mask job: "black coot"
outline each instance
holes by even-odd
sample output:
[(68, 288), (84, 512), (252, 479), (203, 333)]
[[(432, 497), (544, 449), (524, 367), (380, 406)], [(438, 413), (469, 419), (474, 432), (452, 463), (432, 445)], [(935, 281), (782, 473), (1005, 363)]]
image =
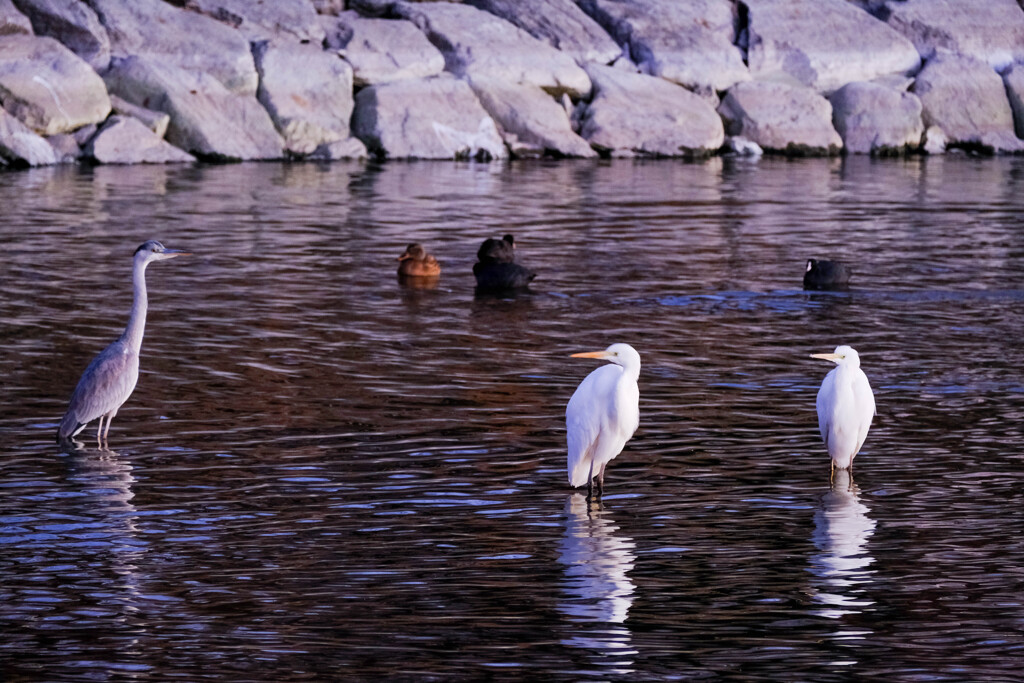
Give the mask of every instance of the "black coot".
[(851, 273), (849, 268), (840, 262), (828, 260), (812, 259), (807, 260), (803, 281), (803, 289), (808, 290), (840, 290), (848, 288)]
[(506, 235), (501, 239), (489, 238), (484, 241), (478, 251), (478, 262), (474, 264), (473, 271), (477, 281), (477, 290), (482, 291), (490, 291), (511, 290), (525, 288), (537, 276), (532, 270), (515, 263), (515, 248), (513, 235)]

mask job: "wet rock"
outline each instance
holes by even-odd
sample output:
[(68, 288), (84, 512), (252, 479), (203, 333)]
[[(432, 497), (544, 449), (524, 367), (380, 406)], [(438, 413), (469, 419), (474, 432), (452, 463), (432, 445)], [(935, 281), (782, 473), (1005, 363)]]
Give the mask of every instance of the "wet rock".
[(977, 58), (1000, 70), (1015, 61), (1024, 61), (1024, 13), (1016, 0), (987, 0), (983, 2), (959, 0), (905, 0), (900, 2), (887, 2), (882, 15), (887, 17), (888, 24), (911, 40), (923, 58), (930, 59), (939, 51), (949, 51)]
[(899, 33), (874, 17), (844, 0), (743, 0), (748, 10), (748, 62), (751, 76), (764, 80), (777, 72), (785, 72), (801, 83), (822, 92), (830, 92), (850, 82), (869, 80), (885, 74), (903, 74), (918, 70), (920, 58), (913, 44)]
[(18, 10), (12, 2), (12, 0), (0, 0), (0, 36), (7, 35), (18, 34), (33, 35), (33, 30), (32, 25), (28, 17)]
[(583, 114), (580, 132), (591, 144), (616, 156), (672, 156), (695, 157), (705, 156), (719, 149), (723, 143), (724, 133), (721, 118), (705, 100), (680, 86), (660, 78), (599, 65), (587, 65), (586, 69), (594, 84), (594, 95)]
[(104, 120), (109, 113), (111, 106), (107, 91), (102, 80), (88, 64), (53, 38), (18, 34), (0, 37), (0, 106), (41, 135), (51, 135), (71, 131), (83, 125)]
[(13, 166), (17, 167), (51, 165), (57, 163), (57, 159), (54, 149), (43, 137), (39, 136), (13, 116), (4, 110), (0, 108), (0, 166)]
[(319, 22), (316, 10), (309, 0), (274, 0), (270, 2), (254, 2), (250, 0), (187, 0), (185, 6), (236, 28), (250, 41), (277, 39), (288, 41), (308, 41), (318, 46), (324, 41), (324, 32)]
[(726, 132), (730, 135), (741, 135), (760, 145), (765, 151), (795, 156), (822, 156), (839, 153), (843, 141), (832, 125), (832, 107), (826, 99), (810, 88), (781, 82), (763, 81), (751, 81), (738, 84), (729, 90), (718, 109), (725, 123)]
[(532, 35), (571, 56), (581, 64), (589, 62), (608, 64), (622, 54), (622, 49), (600, 25), (584, 12), (571, 0), (465, 0), (465, 4), (469, 4), (499, 17), (525, 30)]
[(111, 92), (136, 105), (167, 113), (171, 118), (165, 138), (175, 146), (203, 159), (218, 161), (227, 161), (282, 158), (284, 144), (268, 114), (255, 98), (230, 92), (219, 80), (207, 74), (190, 71), (148, 57), (114, 57), (105, 78)]
[(976, 58), (945, 53), (930, 60), (918, 76), (913, 89), (923, 105), (923, 119), (926, 126), (940, 126), (948, 139), (948, 146), (980, 147), (981, 151), (994, 152), (1024, 152), (1024, 142), (1015, 136), (1013, 114), (1002, 78), (985, 62)]
[(75, 163), (81, 157), (81, 148), (75, 139), (74, 135), (65, 133), (44, 138), (50, 145), (54, 151), (56, 162), (60, 164)]
[(645, 72), (674, 82), (693, 90), (724, 91), (734, 84), (750, 78), (740, 50), (734, 45), (735, 33), (734, 7), (730, 0), (689, 0), (682, 2), (675, 0), (577, 0), (580, 7), (597, 21), (622, 45), (627, 45), (632, 59)]
[(156, 135), (141, 121), (129, 116), (115, 116), (109, 118), (87, 144), (83, 152), (85, 156), (101, 164), (172, 163), (193, 162), (195, 158), (170, 144)]
[(447, 71), (480, 82), (531, 84), (554, 94), (565, 92), (576, 98), (590, 92), (590, 79), (570, 56), (535, 38), (525, 31), (491, 14), (467, 5), (446, 3), (420, 3), (400, 2), (395, 5), (395, 11), (401, 16), (414, 22), (444, 55)]
[(322, 144), (311, 154), (306, 158), (310, 159), (330, 161), (334, 160), (355, 159), (363, 159), (367, 158), (368, 154), (366, 147), (361, 141), (353, 137), (349, 137), (342, 140)]
[(1014, 117), (1015, 130), (1017, 137), (1024, 138), (1024, 66), (1016, 65), (1003, 74), (1004, 84)]
[(883, 155), (900, 154), (919, 147), (924, 130), (922, 119), (922, 106), (920, 100), (913, 94), (874, 83), (856, 82), (845, 85), (829, 98), (833, 108), (833, 125), (843, 140), (847, 153)]
[(16, 5), (31, 21), (36, 34), (48, 36), (57, 40), (84, 60), (98, 72), (105, 70), (110, 63), (110, 42), (106, 32), (95, 13), (89, 6), (78, 0), (15, 0)]
[(429, 79), (397, 81), (366, 87), (356, 95), (352, 126), (353, 134), (365, 143), (370, 153), (379, 157), (433, 159), (476, 158), (491, 159), (507, 157), (507, 152), (493, 120), (482, 107), (469, 85), (448, 75), (443, 75)]
[(505, 141), (517, 156), (539, 156), (546, 153), (564, 156), (589, 158), (598, 156), (588, 142), (573, 131), (569, 116), (564, 107), (543, 90), (533, 85), (470, 81), (471, 86), (485, 109), (498, 125)]
[(310, 154), (323, 144), (343, 140), (349, 137), (349, 123), (354, 105), (352, 92), (353, 78), (352, 68), (340, 58), (315, 46), (298, 43), (274, 43), (263, 41), (252, 46), (260, 81), (257, 96), (266, 109), (282, 137), (289, 152), (299, 156)]
[(73, 131), (71, 134), (74, 138), (79, 147), (83, 147), (96, 132), (98, 129), (98, 124), (89, 124)]
[(133, 104), (115, 95), (111, 95), (112, 111), (117, 114), (138, 119), (150, 129), (157, 137), (161, 138), (165, 136), (170, 120), (169, 115), (163, 112), (156, 111)]
[(86, 0), (108, 32), (112, 54), (119, 57), (141, 56), (150, 58), (156, 63), (206, 74), (216, 79), (230, 92), (255, 96), (258, 83), (258, 77), (250, 50), (249, 41), (238, 31), (212, 18), (172, 6), (160, 0)]
[(322, 24), (326, 27), (326, 44), (328, 48), (339, 51), (352, 66), (355, 85), (362, 86), (410, 78), (425, 78), (442, 73), (445, 66), (444, 57), (419, 29), (409, 21), (371, 18), (364, 18), (354, 12), (344, 12), (335, 17), (321, 17)]

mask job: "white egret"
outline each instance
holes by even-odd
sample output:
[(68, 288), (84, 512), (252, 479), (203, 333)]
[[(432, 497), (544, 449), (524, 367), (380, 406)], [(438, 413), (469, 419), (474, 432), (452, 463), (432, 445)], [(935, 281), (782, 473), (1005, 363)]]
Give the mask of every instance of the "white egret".
[(70, 399), (68, 408), (61, 422), (57, 436), (58, 443), (73, 437), (83, 430), (93, 419), (100, 418), (96, 440), (104, 445), (113, 418), (135, 388), (139, 374), (139, 357), (145, 326), (148, 304), (145, 271), (149, 263), (188, 254), (188, 252), (166, 249), (159, 241), (149, 240), (138, 247), (133, 258), (133, 303), (128, 323), (122, 335), (97, 355), (83, 373)]
[(874, 397), (867, 377), (860, 367), (859, 355), (853, 348), (842, 344), (832, 353), (814, 354), (810, 357), (831, 361), (837, 364), (826, 376), (817, 395), (816, 403), (820, 432), (831, 458), (833, 470), (852, 468), (853, 461), (863, 444), (876, 411)]
[(602, 351), (572, 354), (577, 358), (598, 358), (607, 360), (611, 363), (592, 371), (578, 387), (569, 401), (566, 412), (568, 455), (567, 461), (569, 482), (574, 488), (588, 484), (588, 498), (593, 494), (593, 481), (596, 475), (598, 495), (603, 494), (603, 482), (606, 465), (620, 453), (639, 425), (639, 391), (637, 381), (641, 365), (639, 354), (629, 344), (617, 343)]

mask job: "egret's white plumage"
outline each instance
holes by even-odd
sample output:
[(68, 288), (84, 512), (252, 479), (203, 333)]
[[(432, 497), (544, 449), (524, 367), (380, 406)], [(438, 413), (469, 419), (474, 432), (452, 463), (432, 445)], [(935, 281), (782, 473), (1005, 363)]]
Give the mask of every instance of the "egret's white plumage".
[(578, 387), (569, 401), (566, 412), (568, 452), (567, 464), (569, 482), (574, 488), (587, 484), (590, 490), (596, 475), (599, 495), (603, 488), (604, 471), (608, 463), (620, 453), (639, 425), (639, 392), (637, 381), (641, 365), (639, 355), (629, 344), (620, 343), (609, 346), (605, 351), (573, 354), (573, 357), (599, 358), (608, 360), (611, 364), (600, 367), (589, 374)]
[(835, 362), (836, 366), (826, 376), (817, 395), (816, 403), (820, 433), (830, 455), (834, 468), (843, 469), (850, 468), (865, 440), (876, 411), (874, 397), (866, 375), (860, 368), (859, 356), (853, 348), (844, 345), (837, 347), (832, 354), (813, 354), (812, 357)]

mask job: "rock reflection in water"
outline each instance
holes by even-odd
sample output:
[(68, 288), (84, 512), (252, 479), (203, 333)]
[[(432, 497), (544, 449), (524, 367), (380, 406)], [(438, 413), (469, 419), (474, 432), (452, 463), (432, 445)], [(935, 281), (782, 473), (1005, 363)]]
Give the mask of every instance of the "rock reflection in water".
[(600, 663), (605, 673), (630, 673), (636, 653), (631, 644), (631, 632), (625, 625), (636, 587), (627, 575), (635, 563), (633, 540), (615, 532), (619, 530), (606, 510), (590, 506), (583, 495), (574, 492), (566, 502), (566, 529), (561, 546), (559, 561), (565, 565), (564, 597), (558, 608), (574, 622), (598, 625), (598, 629), (581, 627), (564, 644), (593, 651), (600, 655)]
[[(831, 490), (823, 496), (821, 504), (815, 514), (815, 528), (812, 539), (820, 552), (812, 558), (810, 570), (816, 575), (814, 599), (823, 606), (814, 612), (818, 615), (835, 619), (858, 613), (874, 603), (863, 595), (873, 573), (869, 568), (875, 560), (866, 547), (877, 523), (868, 516), (870, 509), (859, 499), (859, 490), (849, 470), (836, 470)], [(844, 632), (844, 638), (859, 634)]]

